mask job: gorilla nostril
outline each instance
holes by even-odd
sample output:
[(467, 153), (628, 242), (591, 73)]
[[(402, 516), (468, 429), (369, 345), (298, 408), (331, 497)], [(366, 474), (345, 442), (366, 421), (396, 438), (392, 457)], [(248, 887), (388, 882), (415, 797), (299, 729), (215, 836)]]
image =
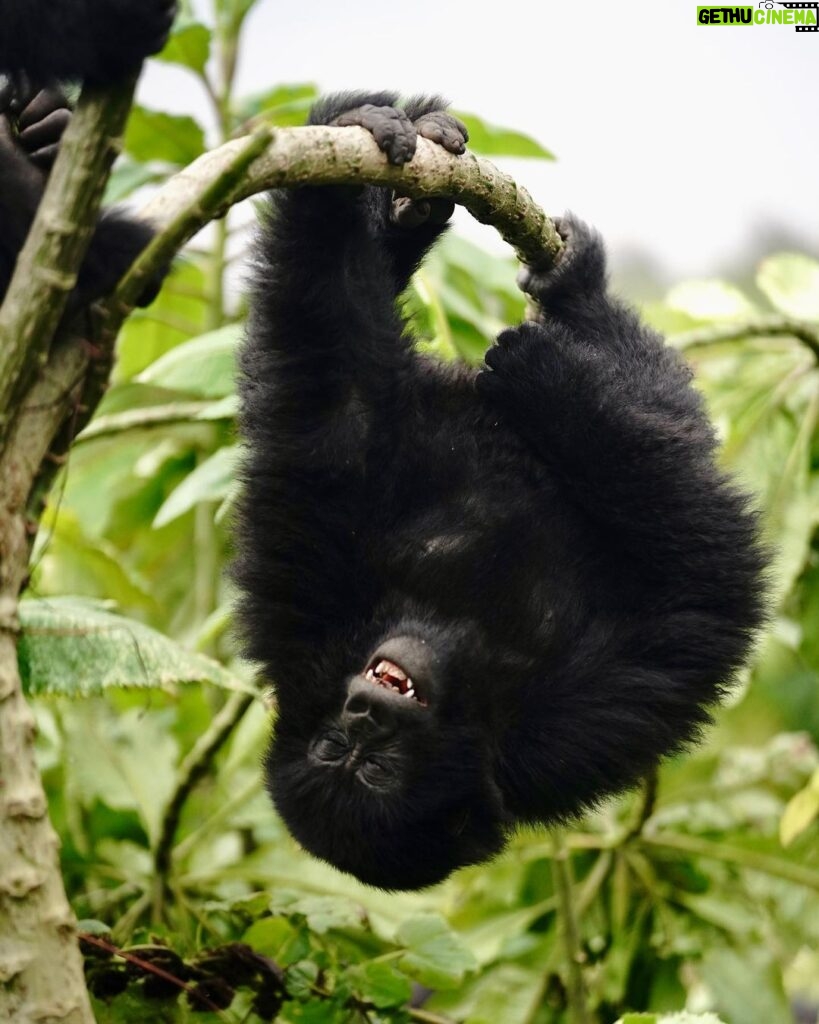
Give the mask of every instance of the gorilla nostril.
[(368, 695), (360, 692), (349, 697), (344, 708), (345, 712), (354, 715), (365, 715), (372, 713), (372, 707)]

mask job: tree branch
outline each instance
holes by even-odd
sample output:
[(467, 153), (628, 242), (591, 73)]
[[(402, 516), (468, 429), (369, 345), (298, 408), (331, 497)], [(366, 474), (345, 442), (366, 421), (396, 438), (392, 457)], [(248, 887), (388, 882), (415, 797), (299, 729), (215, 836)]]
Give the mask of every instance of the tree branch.
[(791, 336), (799, 341), (812, 352), (815, 359), (819, 362), (819, 324), (773, 314), (736, 322), (719, 323), (678, 333), (671, 337), (674, 346), (683, 349), (754, 337)]
[[(527, 191), (488, 161), (469, 153), (456, 157), (424, 138), (419, 138), (415, 158), (401, 167), (390, 165), (368, 132), (358, 127), (310, 126), (277, 130), (267, 150), (252, 163), (239, 188), (214, 215), (221, 216), (230, 204), (272, 188), (310, 184), (316, 185), (362, 183), (389, 186), (411, 197), (447, 196), (465, 207), (478, 220), (496, 228), (523, 262), (545, 268), (553, 264), (563, 245), (551, 221), (534, 202)], [(193, 207), (197, 199), (234, 159), (247, 140), (233, 140), (201, 157), (167, 182), (145, 207), (141, 213), (162, 231), (177, 219), (181, 210)], [(188, 238), (208, 221), (201, 218), (190, 222)]]
[(93, 1020), (85, 986), (74, 918), (61, 879), (58, 860), (59, 841), (50, 823), (45, 796), (34, 755), (35, 720), (23, 697), (17, 661), (17, 600), (24, 584), (33, 529), (26, 515), (35, 479), (41, 473), (57, 428), (68, 418), (82, 382), (84, 356), (80, 348), (58, 348), (48, 366), (48, 351), (91, 237), (105, 184), (131, 104), (134, 81), (106, 92), (84, 91), (68, 130), (0, 312), (0, 646), (0, 919), (3, 923), (0, 947), (0, 1020), (61, 1021), (65, 1024), (90, 1024)]
[(85, 90), (62, 140), (60, 150), (28, 237), (18, 257), (15, 271), (0, 310), (0, 443), (7, 432), (15, 402), (46, 361), (47, 352), (77, 279), (78, 271), (93, 234), (97, 214), (111, 166), (121, 147), (121, 138), (132, 99), (135, 79), (109, 90)]

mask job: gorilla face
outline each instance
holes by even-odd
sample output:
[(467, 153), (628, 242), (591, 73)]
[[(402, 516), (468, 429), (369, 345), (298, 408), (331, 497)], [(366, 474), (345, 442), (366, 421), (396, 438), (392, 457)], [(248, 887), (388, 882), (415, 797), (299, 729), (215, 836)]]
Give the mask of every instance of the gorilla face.
[(279, 719), (266, 765), (269, 790), (279, 811), (294, 836), (310, 852), (371, 885), (389, 889), (417, 889), (441, 881), (455, 868), (484, 859), (503, 847), (504, 835), (501, 800), (486, 766), (484, 731), (472, 725), (461, 704), (454, 672), (429, 640), (414, 636), (394, 636), (378, 646), (356, 673), (343, 682), (340, 709), (309, 723), (291, 723), (285, 711)]

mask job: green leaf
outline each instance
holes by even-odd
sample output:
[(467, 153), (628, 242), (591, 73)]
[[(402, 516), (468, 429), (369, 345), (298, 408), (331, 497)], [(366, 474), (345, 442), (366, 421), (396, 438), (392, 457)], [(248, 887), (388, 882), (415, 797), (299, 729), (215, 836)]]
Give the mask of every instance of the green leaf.
[(235, 477), (239, 450), (238, 446), (227, 446), (219, 449), (211, 456), (195, 468), (168, 497), (157, 512), (152, 526), (160, 528), (188, 511), (200, 503), (222, 501), (231, 491)]
[(150, 166), (124, 158), (117, 163), (110, 176), (106, 187), (105, 200), (106, 204), (120, 202), (126, 199), (141, 187), (164, 179), (165, 175)]
[(235, 114), (240, 123), (256, 118), (263, 118), (265, 122), (278, 127), (289, 127), (300, 126), (305, 123), (308, 111), (318, 95), (317, 86), (313, 83), (296, 83), (277, 86), (270, 90), (245, 97), (236, 105)]
[(158, 298), (148, 309), (135, 311), (127, 320), (117, 342), (117, 362), (113, 372), (115, 380), (120, 381), (132, 378), (162, 355), (188, 339), (199, 336), (208, 330), (209, 303), (206, 271), (190, 258), (186, 256), (176, 260)]
[(509, 129), (493, 125), (474, 114), (457, 112), (456, 116), (462, 120), (467, 127), (469, 134), (468, 146), (471, 151), (478, 154), (497, 157), (504, 156), (547, 159), (551, 160), (556, 159), (552, 153), (528, 135)]
[(732, 285), (719, 280), (692, 280), (680, 284), (671, 289), (666, 300), (668, 305), (699, 320), (732, 320), (745, 318), (754, 314), (755, 308), (739, 289)]
[(781, 972), (765, 950), (747, 947), (740, 950), (724, 948), (708, 951), (702, 960), (700, 969), (703, 979), (709, 988), (720, 1015), (738, 1024), (778, 1024), (793, 1020), (787, 998), (783, 990)]
[(307, 999), (312, 993), (318, 979), (319, 969), (315, 963), (305, 959), (294, 964), (287, 969), (286, 976), (286, 986), (290, 995), (298, 999)]
[(819, 816), (819, 769), (817, 769), (806, 787), (792, 797), (785, 809), (780, 824), (780, 838), (783, 846), (788, 846), (814, 822)]
[(682, 1012), (667, 1014), (639, 1013), (628, 1013), (616, 1024), (723, 1024), (722, 1020), (712, 1013), (696, 1013)]
[(187, 166), (205, 151), (205, 137), (203, 128), (190, 116), (169, 114), (135, 105), (132, 109), (126, 130), (124, 145), (125, 151), (138, 161), (146, 162), (154, 160), (180, 166)]
[(399, 961), (399, 965), (404, 972), (431, 988), (454, 988), (461, 984), (466, 973), (477, 969), (477, 962), (473, 954), (450, 928), (444, 918), (436, 914), (426, 914), (407, 919), (398, 930), (396, 939), (399, 944), (406, 947), (406, 951)]
[(32, 696), (53, 695), (84, 697), (99, 695), (110, 687), (175, 689), (180, 684), (207, 682), (228, 690), (245, 689), (244, 684), (215, 661), (186, 649), (144, 624), (113, 613), (100, 603), (69, 597), (23, 600), (20, 605), (21, 633), (18, 649), (18, 661), (25, 691)]
[(183, 342), (156, 360), (139, 375), (138, 380), (142, 383), (151, 383), (176, 391), (195, 394), (210, 398), (222, 398), (233, 393), (236, 368), (236, 351), (243, 332), (241, 324), (232, 324)]
[(361, 927), (362, 921), (361, 910), (353, 901), (341, 896), (303, 896), (297, 892), (289, 890), (279, 890), (271, 901), (270, 908), (274, 914), (299, 915), (304, 917), (311, 931), (317, 934), (323, 934), (332, 929), (356, 929)]
[(410, 1000), (411, 993), (411, 985), (408, 979), (390, 963), (369, 962), (352, 968), (348, 971), (348, 976), (360, 999), (371, 1003), (378, 1008), (401, 1006)]
[(212, 34), (209, 28), (205, 25), (190, 19), (179, 19), (164, 49), (156, 58), (162, 62), (184, 66), (201, 76), (204, 72), (210, 53)]
[(819, 320), (819, 262), (802, 254), (794, 253), (780, 253), (763, 260), (757, 273), (756, 282), (761, 291), (766, 295), (773, 305), (787, 315), (797, 318), (811, 320)]

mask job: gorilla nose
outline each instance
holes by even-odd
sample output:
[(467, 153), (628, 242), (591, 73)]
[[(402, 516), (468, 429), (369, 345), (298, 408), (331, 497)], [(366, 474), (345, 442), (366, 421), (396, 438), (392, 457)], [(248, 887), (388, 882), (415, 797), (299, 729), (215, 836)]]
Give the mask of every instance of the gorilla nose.
[(385, 736), (393, 733), (398, 725), (398, 709), (396, 699), (385, 690), (362, 678), (354, 678), (349, 686), (348, 695), (342, 714), (342, 724), (346, 732), (356, 737)]

